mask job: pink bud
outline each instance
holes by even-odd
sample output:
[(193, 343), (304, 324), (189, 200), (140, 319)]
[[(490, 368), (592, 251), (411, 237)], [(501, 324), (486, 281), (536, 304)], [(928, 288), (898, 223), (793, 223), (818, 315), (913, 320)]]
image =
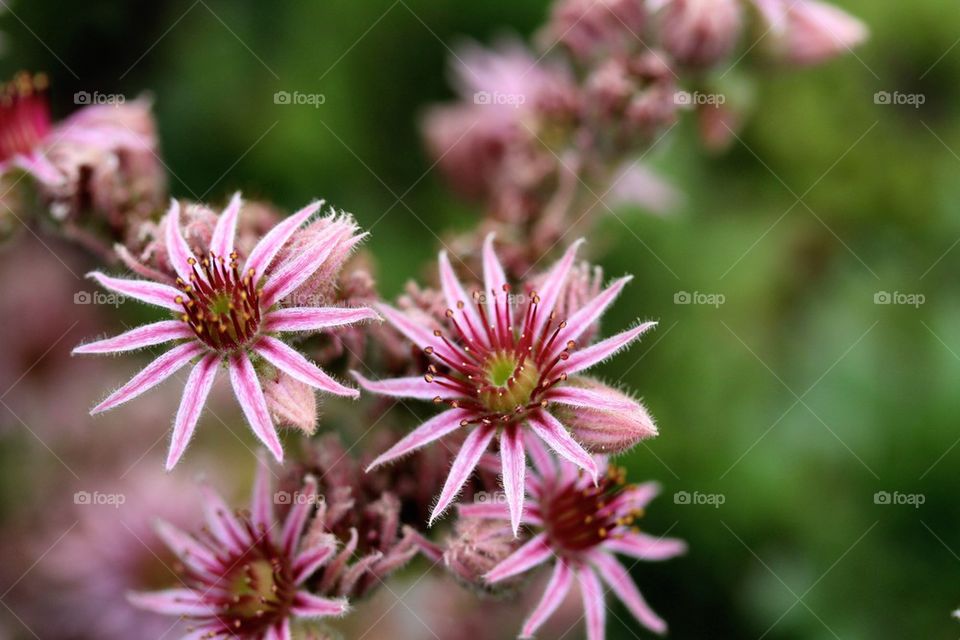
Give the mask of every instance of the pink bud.
[(742, 20), (739, 0), (674, 0), (667, 4), (663, 11), (661, 26), (662, 45), (678, 62), (692, 66), (705, 67), (715, 65), (729, 55), (738, 41), (742, 27)]
[(755, 0), (776, 38), (778, 53), (788, 62), (799, 65), (812, 65), (820, 63), (842, 54), (866, 40), (869, 31), (863, 22), (835, 6), (815, 0)]
[(646, 9), (642, 0), (562, 0), (555, 4), (549, 21), (542, 36), (545, 47), (551, 48), (558, 43), (562, 44), (577, 58), (584, 60), (634, 47), (643, 48), (642, 42), (647, 16)]
[(317, 409), (316, 397), (312, 388), (282, 372), (278, 372), (276, 376), (261, 381), (268, 408), (277, 423), (297, 428), (310, 436), (316, 431)]
[[(490, 589), (482, 577), (519, 547), (508, 521), (467, 517), (463, 517), (456, 522), (454, 534), (448, 541), (444, 558), (447, 568), (459, 579), (468, 585), (482, 589)], [(493, 499), (502, 498), (502, 494), (492, 493), (482, 493), (477, 496), (489, 496)]]
[(591, 378), (585, 377), (570, 378), (569, 384), (590, 389), (608, 396), (612, 401), (625, 404), (630, 408), (616, 409), (578, 407), (556, 404), (551, 410), (561, 422), (569, 428), (573, 436), (587, 449), (596, 453), (616, 454), (627, 450), (643, 440), (657, 436), (658, 431), (653, 419), (644, 406), (626, 394)]

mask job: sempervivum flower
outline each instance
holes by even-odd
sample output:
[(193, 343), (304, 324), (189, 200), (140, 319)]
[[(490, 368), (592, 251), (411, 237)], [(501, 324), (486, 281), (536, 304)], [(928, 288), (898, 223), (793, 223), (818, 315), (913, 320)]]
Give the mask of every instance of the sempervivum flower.
[[(542, 282), (539, 290), (514, 295), (493, 248), (493, 235), (488, 235), (483, 248), (484, 293), (476, 292), (468, 297), (445, 252), (440, 252), (440, 278), (448, 307), (445, 313), (446, 326), (442, 329), (428, 317), (402, 313), (386, 304), (378, 307), (386, 319), (433, 360), (425, 376), (371, 381), (354, 372), (364, 389), (393, 397), (410, 397), (450, 405), (450, 409), (427, 421), (377, 458), (371, 468), (404, 455), (458, 429), (469, 429), (431, 516), (431, 522), (449, 506), (492, 441), (499, 436), (503, 481), (514, 531), (518, 528), (524, 499), (525, 441), (540, 438), (559, 454), (597, 477), (597, 464), (552, 412), (553, 404), (589, 409), (604, 408), (620, 412), (642, 412), (640, 404), (622, 394), (600, 386), (589, 388), (573, 384), (576, 375), (627, 346), (657, 323), (647, 322), (591, 346), (579, 345), (577, 340), (599, 318), (631, 278), (624, 276), (564, 319), (554, 312), (581, 241), (574, 243)], [(657, 433), (652, 424), (647, 436)]]
[(174, 200), (166, 217), (166, 244), (169, 260), (178, 275), (174, 286), (160, 282), (121, 279), (94, 272), (90, 276), (107, 289), (169, 310), (175, 318), (137, 328), (115, 337), (77, 347), (73, 353), (107, 353), (127, 351), (173, 341), (179, 344), (157, 359), (91, 410), (94, 414), (116, 407), (147, 391), (190, 362), (199, 359), (190, 374), (174, 424), (172, 440), (166, 466), (172, 469), (186, 448), (221, 363), (227, 367), (234, 392), (253, 431), (279, 461), (284, 456), (256, 368), (270, 366), (303, 383), (336, 395), (358, 397), (358, 392), (339, 383), (275, 336), (287, 332), (309, 332), (378, 317), (369, 308), (349, 308), (284, 306), (288, 295), (310, 277), (336, 247), (358, 242), (363, 236), (354, 236), (352, 225), (329, 225), (331, 233), (320, 235), (296, 254), (275, 264), (274, 258), (295, 231), (321, 208), (322, 202), (313, 203), (272, 228), (252, 250), (243, 263), (233, 244), (241, 201), (238, 193), (219, 217), (207, 250), (197, 258), (180, 231), (180, 205)]
[[(552, 614), (564, 599), (575, 579), (579, 584), (585, 612), (588, 640), (602, 640), (605, 636), (605, 609), (601, 579), (644, 627), (662, 635), (668, 626), (648, 605), (633, 582), (628, 571), (613, 554), (621, 554), (640, 560), (652, 561), (669, 559), (686, 552), (686, 544), (680, 540), (653, 536), (639, 531), (634, 523), (659, 490), (655, 483), (629, 485), (625, 483), (625, 470), (610, 466), (596, 486), (568, 463), (555, 461), (536, 443), (530, 450), (538, 473), (527, 481), (531, 499), (524, 513), (524, 521), (535, 533), (529, 541), (486, 574), (487, 582), (495, 584), (528, 571), (550, 560), (555, 561), (551, 577), (541, 600), (522, 626), (521, 637), (531, 637)], [(494, 503), (476, 503), (459, 506), (464, 517), (484, 517), (505, 520), (509, 517), (503, 505)]]
[(189, 638), (239, 638), (243, 640), (291, 639), (290, 618), (315, 618), (344, 615), (348, 608), (347, 600), (322, 598), (307, 591), (303, 584), (333, 556), (337, 546), (329, 539), (301, 540), (311, 511), (319, 500), (315, 478), (307, 478), (297, 501), (280, 523), (274, 522), (274, 497), (265, 462), (260, 459), (249, 512), (231, 512), (221, 497), (208, 487), (204, 487), (204, 506), (206, 526), (199, 535), (191, 536), (162, 521), (157, 524), (158, 534), (184, 565), (185, 574), (180, 587), (156, 592), (131, 593), (128, 599), (136, 606), (159, 613), (187, 618), (192, 623)]

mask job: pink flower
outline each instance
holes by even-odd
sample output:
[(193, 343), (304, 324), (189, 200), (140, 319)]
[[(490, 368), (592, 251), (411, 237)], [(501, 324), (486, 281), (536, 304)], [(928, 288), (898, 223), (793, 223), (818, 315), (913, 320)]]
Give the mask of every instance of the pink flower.
[(680, 63), (695, 66), (710, 66), (718, 63), (729, 55), (738, 41), (742, 27), (741, 0), (670, 0), (663, 9), (661, 28), (662, 45), (670, 55)]
[(452, 468), (430, 518), (430, 523), (450, 505), (494, 438), (499, 438), (503, 482), (515, 534), (518, 528), (524, 500), (525, 444), (541, 438), (551, 449), (597, 477), (597, 464), (551, 411), (551, 405), (629, 412), (643, 411), (638, 402), (605, 387), (585, 388), (571, 384), (575, 375), (626, 347), (657, 323), (647, 322), (588, 347), (576, 342), (616, 298), (630, 278), (620, 278), (565, 319), (554, 312), (581, 241), (574, 243), (542, 282), (539, 290), (513, 294), (493, 247), (493, 235), (488, 235), (483, 248), (484, 292), (469, 297), (454, 272), (446, 252), (439, 254), (440, 277), (447, 304), (445, 331), (427, 316), (403, 313), (385, 304), (378, 307), (384, 317), (434, 361), (425, 376), (372, 381), (354, 372), (364, 389), (387, 396), (416, 398), (450, 405), (450, 409), (428, 420), (372, 462), (371, 468), (395, 459), (462, 428), (470, 430), (452, 464)]
[(241, 268), (239, 255), (234, 249), (234, 236), (242, 200), (237, 193), (217, 221), (207, 252), (197, 259), (180, 232), (180, 205), (174, 200), (166, 217), (166, 247), (170, 262), (177, 274), (176, 287), (160, 282), (114, 278), (95, 271), (89, 275), (107, 289), (169, 310), (174, 318), (139, 327), (121, 335), (77, 347), (73, 353), (109, 353), (122, 352), (174, 341), (178, 343), (91, 410), (93, 414), (111, 409), (147, 391), (195, 359), (174, 424), (172, 441), (166, 465), (169, 470), (177, 463), (189, 442), (220, 365), (226, 364), (234, 392), (254, 433), (279, 461), (284, 456), (255, 366), (270, 365), (302, 383), (340, 396), (357, 397), (357, 390), (342, 385), (275, 336), (289, 332), (310, 332), (378, 317), (370, 308), (352, 308), (283, 306), (288, 296), (310, 277), (335, 249), (358, 242), (364, 236), (352, 236), (351, 225), (329, 225), (330, 233), (317, 235), (309, 246), (277, 263), (273, 260), (292, 234), (322, 207), (322, 202), (315, 202), (275, 226), (252, 250)]
[(128, 599), (137, 607), (163, 614), (183, 617), (193, 622), (190, 638), (239, 638), (243, 640), (291, 639), (290, 618), (317, 618), (343, 615), (348, 609), (347, 599), (329, 599), (314, 595), (303, 587), (304, 583), (333, 557), (337, 545), (328, 537), (301, 542), (312, 508), (319, 501), (316, 478), (307, 478), (295, 502), (281, 523), (274, 522), (274, 497), (265, 462), (260, 460), (249, 513), (232, 512), (220, 496), (207, 486), (203, 494), (206, 525), (201, 534), (191, 536), (161, 520), (157, 526), (157, 533), (185, 566), (181, 587), (155, 592), (130, 593)]
[(816, 0), (754, 0), (777, 41), (777, 47), (784, 58), (789, 62), (800, 65), (813, 65), (829, 60), (863, 42), (868, 37), (868, 30), (864, 23), (846, 12), (832, 5)]
[[(530, 449), (537, 474), (527, 480), (531, 498), (522, 520), (536, 532), (530, 540), (486, 574), (486, 581), (495, 584), (528, 571), (552, 559), (554, 563), (551, 578), (539, 603), (522, 626), (521, 637), (532, 637), (565, 598), (575, 579), (579, 584), (585, 612), (588, 640), (602, 640), (605, 636), (604, 582), (643, 626), (658, 634), (666, 633), (667, 625), (648, 605), (633, 582), (627, 569), (615, 558), (616, 553), (647, 561), (665, 560), (686, 553), (686, 544), (680, 540), (653, 536), (640, 532), (633, 524), (659, 490), (656, 484), (626, 485), (624, 469), (610, 466), (596, 486), (572, 465), (554, 459), (536, 442)], [(461, 516), (506, 520), (509, 516), (501, 503), (476, 503), (460, 506)]]

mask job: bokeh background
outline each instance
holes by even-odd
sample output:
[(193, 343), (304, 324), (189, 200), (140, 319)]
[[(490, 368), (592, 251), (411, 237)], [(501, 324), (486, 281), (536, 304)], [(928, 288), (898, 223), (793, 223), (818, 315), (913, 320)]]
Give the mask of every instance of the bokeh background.
[[(848, 0), (836, 3), (863, 19), (873, 32), (866, 46), (819, 69), (743, 68), (734, 73), (758, 74), (754, 110), (733, 148), (718, 156), (703, 152), (690, 121), (649, 157), (686, 197), (673, 216), (658, 217), (626, 208), (604, 218), (589, 243), (609, 275), (631, 272), (637, 276), (606, 322), (608, 332), (639, 317), (660, 319), (658, 331), (627, 354), (605, 365), (602, 374), (639, 391), (660, 424), (661, 435), (624, 458), (633, 479), (658, 479), (665, 491), (647, 515), (647, 529), (688, 539), (688, 557), (633, 570), (638, 583), (675, 638), (858, 639), (957, 638), (960, 625), (950, 614), (960, 603), (960, 473), (960, 283), (960, 83), (960, 5), (950, 0), (915, 0), (909, 4)], [(451, 195), (424, 154), (416, 126), (425, 106), (452, 95), (445, 75), (450, 51), (464, 37), (489, 42), (501, 33), (529, 34), (545, 18), (547, 0), (460, 2), (456, 0), (88, 2), (18, 1), (0, 19), (3, 38), (2, 76), (24, 67), (49, 73), (55, 114), (72, 112), (75, 91), (153, 95), (173, 194), (220, 203), (236, 188), (292, 209), (317, 196), (352, 212), (371, 233), (381, 292), (391, 297), (435, 255), (442, 234), (469, 226), (480, 212)], [(62, 604), (30, 592), (31, 577), (55, 560), (42, 554), (70, 526), (73, 488), (129, 473), (140, 464), (158, 466), (178, 384), (169, 382), (159, 396), (101, 420), (88, 419), (85, 407), (138, 362), (70, 360), (69, 349), (86, 336), (136, 321), (137, 310), (49, 304), (92, 287), (79, 278), (93, 261), (40, 232), (25, 232), (0, 254), (0, 357), (7, 360), (0, 418), (0, 512), (7, 532), (0, 614), (11, 638), (29, 637), (23, 601), (56, 610)], [(215, 407), (234, 439), (218, 426), (202, 430), (183, 474), (205, 466), (219, 485), (246, 494), (249, 437), (226, 400)], [(274, 104), (275, 91), (323, 93), (319, 107)], [(616, 606), (610, 623), (610, 638), (645, 637)], [(877, 91), (923, 94), (923, 106), (876, 104)], [(41, 332), (50, 348), (20, 354), (20, 342)], [(417, 575), (413, 569), (395, 591), (413, 607), (431, 607), (403, 590)], [(709, 295), (723, 304), (678, 304), (683, 292)], [(161, 477), (156, 484), (171, 491), (179, 479)], [(389, 616), (411, 616), (407, 607), (394, 606)], [(414, 626), (410, 637), (431, 637)], [(581, 637), (579, 624), (565, 637)]]

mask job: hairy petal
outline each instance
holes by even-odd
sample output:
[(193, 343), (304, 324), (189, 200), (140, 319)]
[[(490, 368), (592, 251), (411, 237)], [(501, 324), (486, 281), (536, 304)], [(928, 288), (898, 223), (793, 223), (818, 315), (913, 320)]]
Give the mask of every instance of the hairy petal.
[(264, 319), (264, 332), (275, 332), (314, 331), (351, 324), (365, 320), (377, 320), (381, 317), (373, 310), (365, 307), (353, 308), (321, 307), (294, 307), (276, 310), (268, 313)]
[(210, 243), (210, 250), (213, 254), (226, 260), (233, 250), (238, 218), (243, 202), (241, 198), (240, 192), (236, 192), (232, 197), (230, 202), (220, 215), (214, 229)]
[(670, 559), (684, 554), (687, 550), (687, 543), (680, 539), (658, 537), (643, 533), (628, 532), (621, 537), (614, 538), (604, 541), (603, 548), (609, 551), (623, 554), (640, 560), (657, 561)]
[(212, 606), (204, 602), (201, 594), (189, 589), (182, 588), (150, 592), (132, 592), (126, 595), (130, 603), (138, 608), (165, 615), (205, 617), (217, 615), (217, 610)]
[(520, 634), (520, 638), (532, 638), (545, 621), (555, 612), (568, 593), (572, 584), (573, 572), (565, 562), (557, 561), (549, 582), (537, 606), (524, 623)]
[(190, 342), (171, 349), (154, 360), (125, 384), (92, 409), (91, 414), (99, 413), (113, 408), (138, 396), (162, 382), (185, 365), (193, 358), (201, 353), (203, 349), (198, 344)]
[(247, 420), (255, 434), (274, 456), (277, 461), (282, 461), (283, 457), (282, 447), (277, 435), (276, 429), (270, 417), (263, 391), (249, 358), (245, 353), (238, 353), (231, 357), (229, 363), (230, 379), (236, 396)]
[(305, 591), (297, 591), (293, 605), (292, 612), (294, 616), (311, 618), (316, 617), (341, 616), (349, 610), (349, 606), (347, 600), (342, 598), (334, 599), (329, 599), (314, 595)]
[(111, 277), (99, 272), (92, 272), (87, 275), (103, 287), (112, 291), (141, 301), (152, 305), (159, 306), (173, 311), (182, 312), (182, 306), (175, 300), (183, 294), (174, 287), (164, 284), (142, 280), (133, 280)]
[(177, 339), (191, 338), (195, 335), (185, 323), (175, 320), (167, 320), (141, 326), (113, 337), (81, 345), (73, 349), (72, 354), (97, 354), (129, 351), (159, 344)]
[(462, 359), (461, 355), (449, 347), (422, 324), (417, 322), (406, 314), (388, 305), (380, 303), (374, 307), (401, 333), (421, 349), (431, 347), (446, 358), (456, 362)]
[(192, 436), (205, 403), (214, 381), (221, 358), (216, 354), (211, 353), (204, 356), (192, 370), (185, 386), (180, 406), (176, 415), (170, 449), (166, 462), (166, 470), (171, 470), (180, 459)]
[(563, 365), (564, 371), (570, 375), (584, 370), (608, 358), (627, 346), (650, 329), (656, 326), (658, 322), (646, 322), (632, 329), (620, 333), (588, 347), (575, 351)]
[(626, 569), (613, 557), (601, 551), (595, 551), (590, 554), (590, 561), (597, 570), (602, 578), (638, 621), (645, 627), (658, 634), (664, 634), (667, 630), (667, 623), (653, 611), (642, 596)]
[(611, 305), (628, 282), (632, 280), (632, 276), (626, 276), (616, 280), (606, 289), (582, 307), (568, 319), (566, 327), (559, 332), (556, 338), (552, 356), (558, 354), (566, 347), (567, 342), (574, 341), (605, 312), (607, 308)]
[(587, 640), (605, 640), (605, 626), (606, 610), (603, 591), (600, 582), (593, 570), (589, 568), (583, 568), (577, 572), (585, 614), (587, 633)]
[(254, 283), (258, 283), (263, 276), (276, 255), (297, 229), (323, 206), (323, 200), (308, 205), (279, 223), (258, 242), (251, 252), (244, 266), (243, 276), (252, 270), (253, 274), (252, 278)]
[(639, 405), (624, 394), (612, 389), (608, 391), (600, 387), (586, 388), (571, 386), (567, 385), (553, 388), (547, 395), (547, 399), (552, 402), (556, 402), (576, 407), (592, 409), (601, 409), (613, 411), (627, 411), (636, 410)]
[(449, 474), (436, 504), (431, 514), (428, 525), (432, 525), (433, 521), (442, 514), (456, 496), (475, 468), (481, 457), (485, 452), (496, 433), (496, 427), (484, 425), (474, 428), (464, 441), (454, 460)]
[(400, 398), (411, 398), (425, 400), (431, 400), (438, 396), (440, 389), (437, 384), (428, 382), (423, 376), (418, 376), (388, 379), (374, 381), (366, 378), (357, 371), (351, 371), (352, 376), (356, 379), (362, 388), (376, 394)]
[(194, 270), (189, 261), (196, 259), (183, 236), (180, 227), (180, 203), (173, 198), (165, 218), (165, 242), (170, 262), (177, 274), (185, 282), (189, 283)]
[(527, 571), (534, 567), (539, 565), (546, 561), (554, 555), (548, 543), (546, 533), (539, 533), (497, 565), (484, 576), (485, 580), (492, 584)]
[(502, 293), (507, 282), (503, 267), (493, 248), (494, 233), (489, 233), (485, 239), (482, 252), (484, 283), (485, 289), (484, 293), (487, 298), (487, 306), (490, 317), (495, 317), (495, 311), (494, 296), (498, 296)]
[(277, 339), (264, 335), (254, 347), (254, 351), (275, 366), (301, 382), (333, 394), (355, 398), (360, 395), (358, 391), (340, 384), (314, 364), (310, 362), (298, 352)]
[(378, 457), (367, 467), (367, 472), (387, 462), (397, 459), (438, 439), (461, 427), (461, 423), (469, 416), (468, 412), (461, 409), (451, 409), (435, 416), (415, 429)]
[(469, 332), (472, 339), (487, 347), (488, 341), (485, 333), (482, 329), (482, 323), (479, 315), (454, 271), (446, 251), (441, 251), (439, 255), (440, 277), (442, 287), (448, 307), (454, 310), (458, 310), (458, 303), (463, 303), (462, 311), (469, 320), (469, 329), (464, 325), (464, 330)]
[(534, 334), (539, 334), (554, 308), (562, 290), (574, 261), (577, 250), (586, 241), (581, 237), (570, 245), (560, 260), (553, 266), (538, 292), (541, 301), (538, 306), (537, 317), (534, 327)]
[(554, 451), (579, 467), (591, 474), (595, 482), (598, 475), (598, 466), (592, 456), (572, 438), (566, 428), (550, 414), (545, 411), (539, 411), (529, 416), (529, 424), (537, 435)]
[(265, 456), (261, 450), (258, 454), (258, 458), (251, 501), (251, 514), (253, 524), (258, 528), (270, 529), (274, 517), (272, 487), (270, 478), (271, 474)]
[(526, 467), (522, 429), (519, 425), (510, 425), (504, 431), (500, 439), (503, 484), (510, 515), (511, 524), (514, 535), (517, 536), (524, 506), (525, 487), (524, 480)]

